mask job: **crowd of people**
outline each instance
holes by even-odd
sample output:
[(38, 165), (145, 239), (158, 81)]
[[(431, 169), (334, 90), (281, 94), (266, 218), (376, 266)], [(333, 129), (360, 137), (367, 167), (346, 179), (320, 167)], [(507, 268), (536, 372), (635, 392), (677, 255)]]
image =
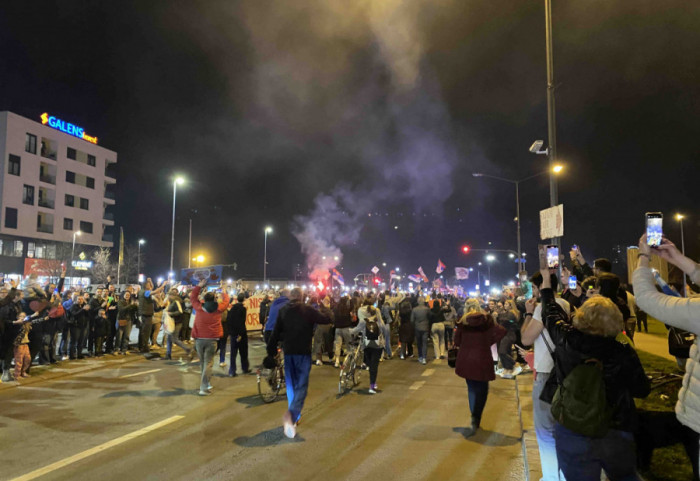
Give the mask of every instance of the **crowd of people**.
[[(634, 331), (646, 326), (646, 313), (683, 332), (699, 335), (700, 297), (680, 297), (681, 286), (663, 283), (649, 266), (652, 254), (661, 257), (690, 276), (690, 294), (700, 281), (700, 265), (683, 256), (666, 238), (658, 248), (650, 248), (643, 236), (639, 244), (639, 265), (632, 278), (634, 286), (623, 286), (607, 259), (596, 259), (591, 268), (577, 247), (570, 252), (571, 267), (562, 267), (560, 275), (548, 267), (545, 249), (540, 251), (540, 269), (531, 276), (521, 273), (518, 287), (497, 297), (462, 298), (446, 292), (356, 292), (352, 294), (284, 289), (264, 296), (259, 316), (268, 350), (262, 366), (270, 368), (276, 365), (280, 348), (284, 357), (288, 407), (283, 417), (284, 433), (293, 438), (301, 416), (313, 365), (339, 368), (358, 341), (363, 344), (365, 369), (369, 370), (369, 394), (379, 394), (379, 363), (392, 359), (423, 364), (453, 356), (456, 374), (466, 380), (471, 423), (464, 433), (468, 438), (478, 432), (488, 399), (489, 383), (498, 376), (511, 380), (525, 370), (535, 371), (532, 396), (534, 422), (544, 480), (599, 480), (602, 469), (611, 480), (637, 479), (634, 434), (638, 422), (634, 398), (644, 398), (650, 393), (650, 383), (634, 347)], [(181, 363), (189, 363), (197, 355), (201, 362), (200, 396), (211, 395), (211, 365), (218, 349), (220, 367), (228, 366), (228, 376), (237, 377), (239, 360), (242, 373), (250, 373), (245, 301), (249, 293), (240, 292), (233, 303), (224, 287), (209, 290), (206, 279), (196, 286), (153, 284), (151, 280), (118, 292), (111, 279), (91, 293), (63, 288), (63, 276), (57, 285), (40, 286), (31, 275), (21, 287), (11, 283), (0, 289), (2, 382), (29, 376), (32, 363), (46, 364), (92, 356), (129, 354), (131, 329), (139, 328), (137, 352), (164, 351), (166, 359), (171, 359), (173, 343), (182, 349)], [(679, 422), (700, 434), (700, 355), (696, 337), (691, 337), (692, 347), (675, 351), (685, 376), (676, 409)], [(700, 445), (692, 463), (697, 477)]]

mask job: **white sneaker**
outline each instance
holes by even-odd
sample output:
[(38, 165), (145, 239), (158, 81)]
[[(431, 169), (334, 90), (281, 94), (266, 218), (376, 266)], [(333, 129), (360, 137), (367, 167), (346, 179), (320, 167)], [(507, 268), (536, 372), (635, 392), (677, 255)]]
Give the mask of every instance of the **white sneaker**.
[(318, 360), (314, 363), (316, 364), (314, 365), (321, 366), (323, 365), (322, 361)]
[(514, 377), (513, 371), (511, 370), (503, 370), (501, 377), (505, 379), (513, 379)]
[(224, 362), (220, 362), (219, 365), (221, 367), (225, 367), (227, 364)]
[(69, 360), (69, 356), (62, 356), (61, 360), (64, 361)]
[(514, 375), (512, 376), (516, 376), (523, 372), (523, 368), (519, 365), (516, 365), (513, 370), (512, 374)]
[(376, 388), (374, 388), (370, 387), (368, 392), (371, 394), (375, 394), (377, 393)]
[(211, 395), (211, 393), (207, 391), (204, 391), (200, 390), (199, 392), (199, 396), (207, 396)]
[(420, 362), (422, 365), (426, 365), (427, 363), (425, 358), (421, 358), (420, 361)]
[(499, 376), (503, 376), (504, 370), (503, 368), (499, 368), (495, 370), (495, 374)]
[(211, 384), (208, 384), (207, 390), (210, 391), (214, 388), (213, 387)]
[(335, 368), (339, 368), (340, 367), (339, 362), (335, 362), (334, 366)]

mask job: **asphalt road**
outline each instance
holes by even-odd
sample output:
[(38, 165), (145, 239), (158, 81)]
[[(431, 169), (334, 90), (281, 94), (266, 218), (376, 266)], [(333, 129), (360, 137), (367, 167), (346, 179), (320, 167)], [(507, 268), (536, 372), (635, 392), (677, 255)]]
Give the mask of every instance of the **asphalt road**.
[[(368, 393), (368, 373), (364, 372), (359, 386), (343, 396), (338, 395), (338, 371), (330, 365), (312, 367), (309, 393), (295, 440), (284, 438), (280, 419), (286, 408), (286, 397), (265, 405), (257, 394), (256, 376), (248, 374), (228, 379), (215, 362), (212, 396), (198, 397), (199, 367), (196, 363), (185, 372), (175, 361), (146, 360), (122, 364), (106, 362), (104, 368), (57, 379), (0, 391), (0, 426), (1, 480), (140, 480), (389, 479), (412, 480), (424, 479), (525, 480), (521, 441), (521, 428), (514, 382), (501, 379), (493, 381), (480, 432), (465, 440), (461, 430), (468, 425), (469, 415), (466, 384), (441, 360), (421, 367), (415, 359), (403, 361), (396, 359), (381, 363), (378, 382), (381, 392), (375, 396)], [(264, 355), (261, 341), (251, 341), (251, 359), (255, 364)]]

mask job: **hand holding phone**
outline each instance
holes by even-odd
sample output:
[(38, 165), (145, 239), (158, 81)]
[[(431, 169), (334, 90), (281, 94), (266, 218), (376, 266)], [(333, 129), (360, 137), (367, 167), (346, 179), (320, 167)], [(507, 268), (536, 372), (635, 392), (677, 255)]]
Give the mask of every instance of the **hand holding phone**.
[(546, 248), (547, 265), (549, 269), (559, 269), (559, 250), (557, 246), (553, 245), (547, 245)]
[(662, 227), (663, 221), (663, 214), (660, 212), (648, 212), (645, 214), (646, 220), (646, 224), (647, 244), (653, 248), (657, 247), (662, 244), (663, 236), (663, 231)]

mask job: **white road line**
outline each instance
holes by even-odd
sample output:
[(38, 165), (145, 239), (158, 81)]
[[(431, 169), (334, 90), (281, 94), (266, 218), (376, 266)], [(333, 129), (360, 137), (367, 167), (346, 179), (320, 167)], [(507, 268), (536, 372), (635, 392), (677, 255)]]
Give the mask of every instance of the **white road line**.
[(93, 455), (143, 435), (167, 425), (184, 418), (182, 415), (177, 415), (154, 424), (125, 435), (72, 456), (31, 472), (15, 478), (9, 481), (29, 481), (79, 461)]
[(430, 376), (435, 373), (435, 369), (427, 369), (420, 375), (425, 377)]
[(161, 369), (154, 369), (152, 370), (151, 370), (135, 373), (122, 376), (119, 377), (120, 379), (132, 377), (147, 374), (157, 372), (163, 370)]
[(421, 388), (425, 383), (425, 381), (416, 381), (408, 388), (411, 390), (417, 390)]

